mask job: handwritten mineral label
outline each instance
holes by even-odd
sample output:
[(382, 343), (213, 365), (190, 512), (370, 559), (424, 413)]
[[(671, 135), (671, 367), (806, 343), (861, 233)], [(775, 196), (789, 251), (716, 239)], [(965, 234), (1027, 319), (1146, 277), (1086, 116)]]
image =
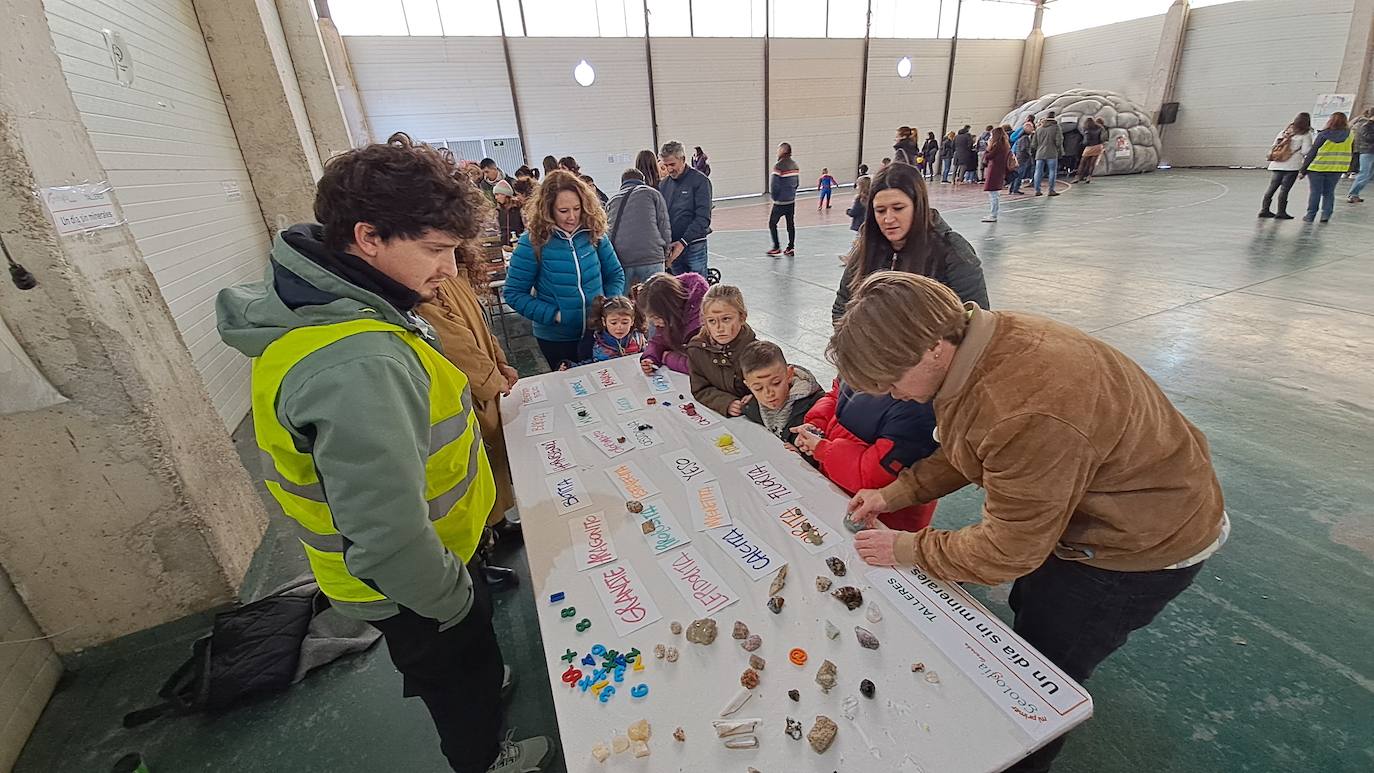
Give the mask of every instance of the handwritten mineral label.
[(582, 429), (600, 423), (600, 418), (586, 400), (573, 400), (565, 406), (576, 427)]
[(660, 492), (651, 480), (638, 466), (631, 462), (625, 462), (607, 470), (607, 475), (626, 500), (637, 500), (641, 501)]
[(646, 379), (652, 392), (657, 394), (668, 393), (674, 390), (671, 380), (660, 370), (646, 377)]
[(599, 428), (583, 433), (583, 437), (600, 450), (609, 458), (614, 458), (634, 448), (625, 436), (616, 434), (607, 430)]
[(546, 401), (548, 398), (543, 384), (539, 382), (527, 384), (521, 386), (518, 392), (522, 406)]
[(614, 546), (609, 535), (603, 512), (597, 512), (573, 518), (569, 522), (569, 529), (572, 539), (572, 546), (579, 571), (584, 570), (615, 561), (617, 556)]
[(652, 426), (637, 420), (630, 420), (623, 423), (626, 436), (633, 445), (640, 448), (648, 448), (664, 444), (664, 439)]
[(739, 597), (693, 547), (689, 545), (680, 551), (668, 554), (659, 559), (660, 566), (672, 585), (693, 609), (704, 615), (711, 615), (738, 601)]
[(628, 562), (620, 562), (612, 566), (605, 567), (590, 576), (595, 592), (613, 623), (617, 635), (623, 638), (636, 630), (661, 619), (661, 614), (644, 584)]
[(704, 531), (732, 524), (732, 519), (719, 484), (715, 481), (709, 481), (699, 486), (688, 486), (688, 495), (694, 526), (697, 531)]
[(759, 462), (754, 464), (743, 467), (742, 471), (754, 490), (763, 497), (765, 501), (771, 503), (793, 501), (801, 496), (782, 475), (777, 472), (769, 462)]
[(528, 437), (541, 435), (553, 432), (552, 422), (552, 409), (532, 411), (527, 418), (526, 427), (526, 436)]
[[(806, 551), (814, 555), (825, 551), (844, 540), (826, 522), (822, 521), (809, 505), (805, 505), (797, 500), (789, 503), (768, 507), (767, 511), (774, 521), (794, 540), (801, 544)], [(819, 536), (820, 540), (808, 539), (813, 529)]]
[(560, 515), (569, 513), (591, 505), (592, 501), (578, 475), (574, 472), (566, 472), (546, 479), (546, 484)]
[(564, 472), (577, 466), (566, 447), (566, 441), (557, 437), (536, 443), (542, 462), (548, 474)]
[(710, 480), (714, 480), (716, 476), (688, 449), (681, 450), (661, 455), (660, 458), (663, 463), (682, 483), (691, 487)]
[(753, 581), (757, 581), (769, 575), (784, 561), (774, 549), (740, 524), (733, 525), (711, 530), (707, 532), (716, 546), (721, 548)]
[(641, 520), (641, 525), (648, 524), (650, 531), (640, 530), (646, 542), (656, 555), (690, 542), (691, 538), (659, 497), (642, 503), (644, 509), (636, 516)]
[(611, 401), (612, 407), (616, 415), (624, 415), (638, 410), (643, 406), (636, 399), (634, 395), (628, 390), (620, 390), (606, 395)]
[(618, 377), (612, 368), (608, 366), (594, 370), (591, 377), (594, 383), (602, 390), (623, 386), (623, 382)]
[(578, 377), (565, 381), (571, 396), (575, 399), (590, 396), (595, 390), (590, 381), (585, 377)]

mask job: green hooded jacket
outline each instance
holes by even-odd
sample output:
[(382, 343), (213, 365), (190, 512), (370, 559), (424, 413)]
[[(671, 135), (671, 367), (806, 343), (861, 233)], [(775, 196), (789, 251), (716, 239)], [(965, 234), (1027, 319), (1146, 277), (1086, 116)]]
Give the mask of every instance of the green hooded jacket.
[[(357, 604), (333, 602), (342, 612), (368, 621), (396, 615), (399, 604), (448, 628), (462, 620), (473, 603), (472, 579), (462, 561), (444, 546), (430, 523), (425, 495), (425, 466), (430, 447), (429, 377), (412, 349), (394, 333), (366, 332), (353, 335), (307, 355), (287, 373), (278, 396), (276, 419), (291, 432), (298, 449), (312, 454), (337, 529), (343, 537), (348, 572), (387, 597), (386, 601)], [(346, 281), (310, 257), (330, 254), (320, 240), (319, 226), (299, 225), (276, 235), (265, 281), (222, 289), (217, 298), (218, 330), (225, 343), (252, 358), (261, 355), (270, 344), (292, 329), (362, 319), (386, 321), (419, 333), (438, 350), (438, 344), (427, 324), (413, 313), (402, 312), (379, 295)]]

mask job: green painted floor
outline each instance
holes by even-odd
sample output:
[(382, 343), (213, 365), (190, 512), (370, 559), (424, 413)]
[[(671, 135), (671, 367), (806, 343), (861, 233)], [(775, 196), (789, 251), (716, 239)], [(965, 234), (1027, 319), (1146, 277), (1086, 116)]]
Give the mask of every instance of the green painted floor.
[[(1374, 768), (1374, 391), (1374, 209), (1341, 203), (1329, 226), (1255, 220), (1266, 175), (1255, 171), (1175, 171), (1078, 185), (1061, 198), (1005, 200), (1000, 223), (981, 224), (982, 208), (946, 211), (946, 219), (980, 251), (994, 306), (1046, 314), (1090, 331), (1136, 358), (1210, 439), (1234, 524), (1232, 542), (1208, 563), (1194, 586), (1100, 669), (1088, 685), (1096, 700), (1097, 716), (1074, 734), (1056, 768), (1064, 773), (1223, 771), (1368, 771)], [(400, 680), (381, 648), (318, 672), (288, 693), (218, 717), (171, 718), (131, 732), (119, 727), (122, 713), (144, 706), (205, 624), (198, 619), (149, 631), (77, 658), (18, 763), (17, 772), (104, 771), (125, 751), (142, 751), (153, 773), (192, 771), (446, 770), (422, 705), (400, 698)], [(722, 232), (711, 239), (712, 265), (744, 290), (755, 329), (826, 380), (834, 373), (823, 359), (839, 254), (851, 241), (845, 224), (802, 229), (796, 259), (767, 259), (765, 232)], [(532, 598), (523, 590), (497, 596), (497, 626), (518, 682), (506, 719), (519, 735), (556, 732)], [(276, 523), (263, 544), (243, 594), (249, 599), (300, 571), (303, 563)], [(936, 526), (958, 527), (977, 514), (978, 493), (967, 490), (942, 502)], [(515, 339), (512, 356), (525, 373), (537, 366), (530, 338)], [(978, 589), (978, 596), (1004, 617), (1006, 588)], [(1305, 182), (1293, 192), (1305, 202)], [(524, 568), (519, 553), (507, 562)]]

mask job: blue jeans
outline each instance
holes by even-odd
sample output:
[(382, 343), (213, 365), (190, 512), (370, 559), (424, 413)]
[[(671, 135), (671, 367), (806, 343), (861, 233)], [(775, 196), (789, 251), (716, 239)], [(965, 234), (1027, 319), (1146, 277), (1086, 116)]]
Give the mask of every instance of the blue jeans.
[(648, 264), (624, 267), (625, 277), (625, 296), (630, 296), (635, 285), (645, 282), (650, 276), (665, 270), (663, 263), (652, 263)]
[(1359, 159), (1359, 171), (1355, 180), (1349, 191), (1348, 195), (1352, 197), (1357, 197), (1367, 184), (1374, 173), (1374, 153), (1360, 153), (1358, 157)]
[(942, 182), (948, 183), (952, 166), (953, 158), (941, 158), (942, 178)]
[(1019, 164), (1017, 169), (1009, 171), (1009, 193), (1015, 194), (1020, 192), (1020, 186), (1023, 178), (1022, 171), (1023, 167)]
[(1333, 212), (1336, 186), (1342, 173), (1336, 172), (1308, 172), (1308, 178), (1310, 189), (1307, 212), (1305, 219), (1309, 222), (1316, 218), (1319, 206), (1321, 210), (1321, 220), (1326, 221), (1330, 219)]
[(1035, 163), (1035, 168), (1033, 176), (1033, 187), (1036, 194), (1041, 193), (1041, 183), (1045, 171), (1048, 170), (1049, 184), (1050, 191), (1054, 193), (1055, 185), (1057, 180), (1058, 158), (1053, 159), (1037, 159)]
[(698, 274), (705, 278), (708, 267), (708, 249), (706, 240), (702, 240), (687, 246), (674, 262), (669, 269), (672, 274), (677, 275), (690, 272)]

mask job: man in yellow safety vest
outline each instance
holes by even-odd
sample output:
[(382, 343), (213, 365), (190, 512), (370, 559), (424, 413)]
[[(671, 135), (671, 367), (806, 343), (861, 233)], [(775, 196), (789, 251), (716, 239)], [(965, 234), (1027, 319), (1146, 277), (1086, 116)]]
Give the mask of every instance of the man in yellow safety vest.
[(330, 160), (317, 187), (313, 213), (320, 224), (298, 224), (276, 235), (265, 281), (226, 289), (217, 298), (218, 327), (224, 342), (252, 358), (253, 421), (269, 492), (297, 527), (297, 536), (321, 590), (341, 612), (370, 622), (382, 632), (408, 697), (422, 697), (434, 721), (444, 753), (454, 771), (538, 772), (555, 751), (546, 737), (502, 741), (500, 699), (505, 668), (493, 625), (489, 592), (472, 561), (496, 493), (465, 376), (442, 355), (431, 329), (413, 310), (457, 271), (454, 251), (472, 249), (486, 207), (474, 186), (434, 149), (398, 141), (351, 150)]

